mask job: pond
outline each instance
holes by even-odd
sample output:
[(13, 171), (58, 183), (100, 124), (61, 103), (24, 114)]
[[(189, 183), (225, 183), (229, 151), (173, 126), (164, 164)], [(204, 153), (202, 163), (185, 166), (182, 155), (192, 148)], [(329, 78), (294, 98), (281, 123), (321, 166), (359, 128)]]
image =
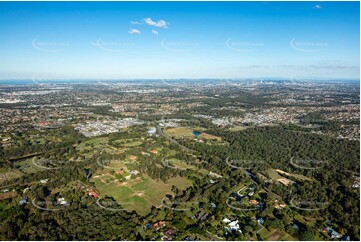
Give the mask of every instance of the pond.
[(197, 137), (202, 133), (198, 131), (193, 131), (193, 135)]

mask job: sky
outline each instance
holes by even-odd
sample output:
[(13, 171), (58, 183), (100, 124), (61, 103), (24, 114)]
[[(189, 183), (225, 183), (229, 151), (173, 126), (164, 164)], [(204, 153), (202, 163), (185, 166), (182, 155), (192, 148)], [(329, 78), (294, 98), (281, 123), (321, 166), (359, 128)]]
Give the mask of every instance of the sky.
[(359, 79), (360, 71), (360, 13), (359, 2), (0, 2), (0, 79), (129, 79), (222, 78), (281, 78), (300, 79), (304, 78), (335, 79)]

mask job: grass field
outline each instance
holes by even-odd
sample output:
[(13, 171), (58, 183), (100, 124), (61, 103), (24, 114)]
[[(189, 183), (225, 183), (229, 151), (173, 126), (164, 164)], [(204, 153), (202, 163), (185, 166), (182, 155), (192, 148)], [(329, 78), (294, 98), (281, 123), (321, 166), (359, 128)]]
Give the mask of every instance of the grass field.
[(203, 175), (208, 175), (209, 174), (209, 170), (203, 169), (199, 169), (198, 172)]
[[(166, 135), (176, 138), (188, 138), (192, 139), (196, 137), (195, 136), (193, 133), (194, 129), (195, 130), (199, 131), (201, 129), (197, 128), (183, 127), (178, 127), (174, 128), (166, 129), (165, 132)], [(209, 140), (214, 139), (215, 139), (219, 141), (221, 140), (221, 137), (216, 136), (205, 133), (201, 133), (197, 138)]]
[(104, 171), (107, 172), (111, 171), (112, 170), (117, 170), (122, 169), (127, 170), (128, 166), (130, 166), (131, 162), (122, 160), (111, 160), (109, 164), (104, 165), (101, 159), (99, 159), (98, 164), (103, 165), (104, 167)]
[(234, 126), (236, 127), (229, 128), (229, 131), (235, 132), (240, 131), (242, 131), (246, 129), (245, 127), (241, 126)]
[(123, 140), (119, 139), (121, 140), (116, 140), (112, 142), (112, 144), (125, 147), (135, 147), (139, 146), (144, 142), (134, 139), (125, 139)]
[(274, 170), (281, 174), (284, 174), (288, 176), (293, 177), (300, 180), (306, 180), (311, 181), (313, 180), (305, 176), (300, 174), (288, 173), (284, 171), (278, 169)]
[(103, 198), (106, 195), (111, 196), (123, 207), (128, 211), (134, 210), (141, 215), (145, 215), (149, 212), (152, 205), (157, 206), (161, 205), (161, 200), (167, 193), (171, 193), (171, 189), (173, 185), (174, 185), (180, 189), (185, 189), (191, 185), (191, 181), (185, 178), (179, 177), (174, 177), (170, 179), (165, 183), (161, 181), (156, 181), (147, 176), (127, 181), (122, 183), (115, 180), (108, 183), (104, 182), (112, 176), (109, 175), (104, 175), (93, 179), (95, 183), (97, 189), (100, 193)]
[(259, 233), (260, 237), (264, 240), (269, 241), (296, 241), (296, 239), (292, 236), (284, 232), (282, 232), (276, 229), (277, 230), (272, 230), (270, 231), (265, 228), (263, 228)]
[(0, 183), (4, 182), (8, 180), (10, 180), (21, 177), (22, 175), (23, 177), (23, 173), (17, 170), (8, 170), (10, 171), (0, 173)]
[(296, 239), (292, 236), (291, 235), (286, 233), (287, 234), (283, 234), (285, 235), (281, 236), (279, 240), (284, 241), (297, 241), (297, 239)]
[(274, 232), (273, 230), (269, 236), (268, 236), (266, 240), (269, 241), (278, 241), (283, 235), (284, 237), (284, 232), (282, 232), (278, 230), (274, 230)]
[(267, 175), (273, 180), (275, 180), (281, 183), (282, 184), (287, 186), (294, 183), (295, 182), (282, 176), (275, 170), (273, 169), (268, 169), (267, 171)]
[(127, 148), (122, 149), (119, 149), (109, 145), (108, 142), (108, 138), (106, 137), (99, 137), (97, 138), (93, 138), (85, 141), (77, 146), (76, 149), (86, 156), (91, 156), (96, 152), (102, 152), (100, 151), (106, 152), (112, 154), (119, 154), (123, 152)]
[(169, 159), (164, 162), (168, 162), (168, 164), (170, 164), (175, 167), (182, 169), (189, 169), (194, 170), (198, 169), (194, 166), (190, 164), (187, 164), (186, 162), (175, 159)]

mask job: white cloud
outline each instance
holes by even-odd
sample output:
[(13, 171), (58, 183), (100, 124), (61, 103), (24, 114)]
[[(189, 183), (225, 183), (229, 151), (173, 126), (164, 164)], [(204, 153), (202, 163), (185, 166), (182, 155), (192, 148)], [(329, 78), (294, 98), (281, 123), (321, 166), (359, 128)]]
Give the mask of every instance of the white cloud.
[(140, 31), (136, 29), (131, 29), (127, 32), (130, 34), (141, 34), (141, 31)]
[(156, 35), (158, 35), (160, 33), (158, 32), (159, 31), (153, 30), (151, 32)]
[(168, 28), (169, 23), (168, 23), (165, 21), (164, 20), (154, 21), (150, 18), (145, 18), (144, 20), (147, 25), (152, 26), (158, 27), (161, 28)]
[(138, 25), (142, 25), (143, 23), (142, 22), (134, 21), (130, 21), (131, 24)]
[(319, 9), (323, 8), (322, 7), (321, 5), (316, 5), (312, 8)]

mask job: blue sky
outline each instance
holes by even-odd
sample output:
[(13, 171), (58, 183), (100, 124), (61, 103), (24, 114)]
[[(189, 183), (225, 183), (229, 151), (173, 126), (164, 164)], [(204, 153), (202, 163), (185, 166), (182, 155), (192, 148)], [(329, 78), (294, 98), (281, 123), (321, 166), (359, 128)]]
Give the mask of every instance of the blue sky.
[(252, 77), (313, 78), (359, 78), (360, 29), (359, 2), (353, 2), (32, 2), (0, 2), (0, 79), (22, 79), (39, 78), (62, 79), (77, 78), (108, 79), (167, 78), (248, 78)]

